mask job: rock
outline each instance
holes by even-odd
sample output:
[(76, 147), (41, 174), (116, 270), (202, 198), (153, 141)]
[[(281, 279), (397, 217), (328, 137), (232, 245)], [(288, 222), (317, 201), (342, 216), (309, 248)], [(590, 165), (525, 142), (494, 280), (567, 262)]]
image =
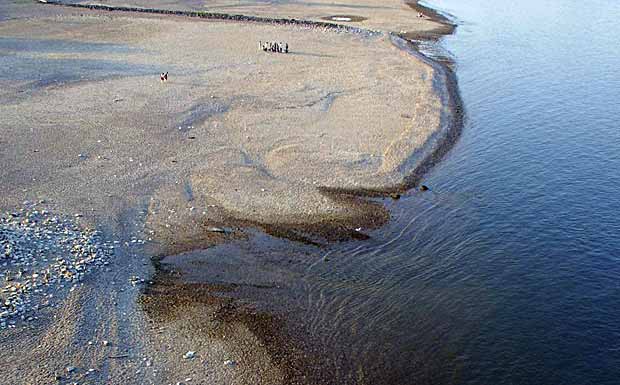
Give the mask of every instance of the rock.
[(192, 359), (194, 358), (196, 353), (193, 351), (189, 351), (185, 353), (183, 357), (185, 359)]
[(226, 360), (225, 362), (224, 360), (224, 365), (230, 367), (234, 367), (238, 364), (234, 361), (232, 360)]
[(103, 340), (103, 346), (108, 346), (110, 344), (109, 341), (105, 340)]
[(425, 185), (421, 185), (420, 187), (420, 191), (428, 191), (429, 189), (430, 188)]
[(401, 195), (397, 193), (391, 193), (390, 196), (392, 199), (396, 200), (400, 199)]
[(71, 373), (75, 371), (76, 369), (76, 368), (72, 366), (70, 366), (66, 367), (66, 369), (67, 373)]
[(222, 233), (227, 233), (228, 231), (226, 229), (218, 227), (207, 227), (207, 231), (211, 232)]

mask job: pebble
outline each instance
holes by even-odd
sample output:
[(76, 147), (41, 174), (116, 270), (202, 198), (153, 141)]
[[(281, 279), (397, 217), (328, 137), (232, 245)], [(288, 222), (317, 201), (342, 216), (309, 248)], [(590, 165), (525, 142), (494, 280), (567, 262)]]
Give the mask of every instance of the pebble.
[[(133, 286), (135, 286), (139, 284), (145, 283), (145, 280), (140, 278), (141, 277), (135, 276), (131, 276), (129, 280), (130, 284)], [(121, 289), (120, 289), (121, 291), (123, 290)]]
[(210, 226), (205, 229), (209, 232), (222, 233), (231, 233), (232, 231), (232, 230), (224, 228), (218, 227)]
[(72, 220), (53, 214), (39, 206), (44, 203), (25, 202), (20, 210), (8, 213), (0, 213), (0, 329), (15, 327), (15, 321), (32, 322), (38, 319), (37, 312), (47, 307), (54, 307), (54, 301), (61, 301), (70, 291), (78, 287), (86, 276), (105, 264), (110, 256), (109, 245), (100, 238), (100, 234), (96, 230), (81, 227)]
[(225, 362), (224, 360), (224, 365), (230, 367), (234, 367), (236, 366), (236, 362), (232, 360), (226, 360)]
[(189, 351), (184, 354), (183, 358), (188, 359), (193, 359), (195, 356), (195, 352), (193, 351)]

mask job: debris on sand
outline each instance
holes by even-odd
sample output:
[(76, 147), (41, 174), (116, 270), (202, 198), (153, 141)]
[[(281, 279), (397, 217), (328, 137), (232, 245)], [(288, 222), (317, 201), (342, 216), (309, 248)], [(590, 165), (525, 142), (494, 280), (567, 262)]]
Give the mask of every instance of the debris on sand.
[(53, 307), (69, 293), (79, 286), (85, 277), (95, 269), (105, 265), (111, 252), (110, 245), (102, 241), (99, 231), (80, 227), (72, 220), (53, 215), (43, 208), (38, 208), (36, 203), (24, 202), (24, 208), (15, 212), (0, 214), (0, 329), (15, 328), (18, 321), (32, 321), (38, 319), (38, 311), (47, 307)]
[(139, 277), (134, 275), (129, 278), (129, 281), (132, 286), (137, 286), (137, 285), (145, 283), (145, 279)]
[(206, 228), (206, 231), (211, 232), (217, 233), (228, 234), (233, 232), (233, 230), (229, 228), (225, 228), (212, 226), (210, 226)]
[(235, 361), (231, 360), (226, 360), (225, 362), (224, 360), (224, 365), (228, 367), (234, 367), (238, 364)]

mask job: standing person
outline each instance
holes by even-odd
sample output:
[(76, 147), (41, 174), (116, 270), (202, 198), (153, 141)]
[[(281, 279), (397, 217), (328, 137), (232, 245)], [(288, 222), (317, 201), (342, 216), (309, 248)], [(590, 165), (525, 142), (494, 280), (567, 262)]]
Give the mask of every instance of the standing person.
[(166, 74), (162, 73), (160, 75), (160, 81), (163, 82), (164, 82), (165, 78), (164, 80), (165, 75)]
[(289, 51), (289, 47), (287, 42), (285, 45), (285, 53), (288, 53)]
[(164, 81), (167, 82), (168, 78), (168, 72), (165, 72), (164, 77)]

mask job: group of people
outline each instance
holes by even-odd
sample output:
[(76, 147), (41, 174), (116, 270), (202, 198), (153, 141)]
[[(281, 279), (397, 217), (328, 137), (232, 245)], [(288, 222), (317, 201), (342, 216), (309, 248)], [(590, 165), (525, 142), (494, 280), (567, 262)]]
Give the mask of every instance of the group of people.
[(288, 43), (276, 42), (265, 42), (259, 41), (259, 48), (266, 52), (284, 53), (288, 53), (289, 51), (289, 47)]
[(168, 79), (168, 72), (164, 72), (166, 73), (161, 73), (160, 76), (160, 81), (162, 82), (166, 82)]

